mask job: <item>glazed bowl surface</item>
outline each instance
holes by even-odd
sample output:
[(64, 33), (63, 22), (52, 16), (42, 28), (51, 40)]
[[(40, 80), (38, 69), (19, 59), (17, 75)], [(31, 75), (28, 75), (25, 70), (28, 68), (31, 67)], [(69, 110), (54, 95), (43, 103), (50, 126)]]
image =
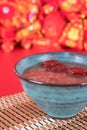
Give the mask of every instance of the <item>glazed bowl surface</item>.
[(87, 65), (87, 55), (83, 54), (76, 53), (70, 52), (49, 52), (47, 53), (42, 53), (29, 56), (23, 58), (18, 61), (15, 65), (15, 72), (18, 77), (25, 92), (45, 113), (54, 118), (69, 118), (74, 116), (83, 109), (87, 106), (87, 83), (82, 83), (66, 85), (58, 85), (42, 83), (29, 80), (28, 80), (22, 76), (23, 71), (28, 68), (33, 66), (39, 63), (41, 63), (48, 60), (53, 60), (51, 59), (57, 60), (61, 62), (71, 63), (75, 63), (85, 65)]

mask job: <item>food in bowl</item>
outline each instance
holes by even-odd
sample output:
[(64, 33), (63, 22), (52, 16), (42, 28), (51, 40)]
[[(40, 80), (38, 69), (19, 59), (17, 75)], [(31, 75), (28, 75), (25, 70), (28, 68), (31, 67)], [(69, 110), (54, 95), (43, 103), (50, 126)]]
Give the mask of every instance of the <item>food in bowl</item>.
[[(83, 109), (87, 106), (87, 79), (86, 81), (87, 75), (87, 55), (75, 53), (67, 52), (48, 52), (50, 53), (45, 53), (37, 54), (25, 57), (26, 58), (21, 59), (16, 63), (15, 67), (15, 71), (20, 81), (25, 92), (28, 96), (32, 98), (32, 99), (45, 113), (54, 118), (69, 118), (74, 116)], [(56, 65), (57, 63), (57, 67), (52, 67), (55, 65)], [(54, 63), (52, 63), (52, 61), (57, 61)], [(64, 77), (60, 75), (62, 75), (67, 75)], [(29, 71), (28, 76), (26, 73)], [(29, 75), (31, 72), (31, 78)], [(59, 74), (59, 79), (57, 79), (57, 78)], [(62, 66), (58, 68), (59, 65), (60, 66), (60, 65)], [(51, 61), (51, 65), (50, 67), (50, 63)], [(38, 75), (40, 76), (38, 79)], [(68, 77), (67, 79), (66, 81), (66, 77)], [(44, 78), (40, 77), (43, 76)], [(55, 79), (56, 76), (56, 81)]]
[(87, 82), (87, 66), (84, 66), (80, 64), (71, 63), (67, 62), (69, 63), (63, 63), (57, 60), (49, 60), (45, 61), (41, 63), (35, 65), (29, 68), (25, 69), (22, 75), (23, 75), (23, 77), (29, 80), (31, 80), (35, 82), (42, 82), (48, 84), (56, 84), (54, 85), (58, 84), (62, 85), (63, 84), (69, 85), (70, 84), (76, 84), (80, 83)]

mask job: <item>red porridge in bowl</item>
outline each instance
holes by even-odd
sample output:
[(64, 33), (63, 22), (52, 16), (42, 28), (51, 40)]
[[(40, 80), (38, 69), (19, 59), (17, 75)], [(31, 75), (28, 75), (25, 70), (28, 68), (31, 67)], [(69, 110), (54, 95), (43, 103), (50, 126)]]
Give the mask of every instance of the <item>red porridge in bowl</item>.
[(87, 66), (81, 65), (82, 64), (70, 63), (64, 63), (60, 62), (57, 60), (48, 60), (42, 63), (40, 63), (36, 65), (26, 69), (23, 73), (24, 74), (22, 74), (25, 79), (30, 80), (36, 82), (40, 82), (48, 84), (52, 84), (56, 85), (58, 84), (62, 85), (65, 84), (65, 85), (69, 84), (67, 85), (72, 84), (78, 84), (87, 82)]

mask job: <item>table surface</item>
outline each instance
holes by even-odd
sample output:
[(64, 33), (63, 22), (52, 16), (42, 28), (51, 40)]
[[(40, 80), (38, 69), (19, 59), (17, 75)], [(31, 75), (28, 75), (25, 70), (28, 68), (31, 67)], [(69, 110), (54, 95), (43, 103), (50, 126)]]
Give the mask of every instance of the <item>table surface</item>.
[[(36, 46), (28, 50), (24, 49), (20, 47), (15, 48), (12, 52), (8, 53), (6, 53), (1, 50), (0, 51), (0, 97), (3, 96), (4, 96), (17, 93), (20, 92), (24, 91), (23, 90), (20, 82), (19, 81), (19, 80), (14, 71), (14, 67), (16, 62), (20, 59), (26, 56), (39, 53), (46, 52), (50, 52), (59, 51), (57, 52), (66, 51), (72, 51), (77, 52), (76, 50), (69, 50), (57, 48), (56, 49), (52, 48), (40, 47), (42, 46), (38, 47)], [(87, 52), (81, 51), (77, 51), (79, 52), (77, 53), (82, 53), (87, 54)]]
[(48, 115), (41, 110), (33, 101), (32, 99), (23, 92), (22, 92), (20, 93), (19, 93), (3, 97), (0, 98), (0, 130), (87, 130), (87, 107), (86, 107), (80, 112), (78, 114), (71, 118), (65, 119), (61, 119), (53, 118)]

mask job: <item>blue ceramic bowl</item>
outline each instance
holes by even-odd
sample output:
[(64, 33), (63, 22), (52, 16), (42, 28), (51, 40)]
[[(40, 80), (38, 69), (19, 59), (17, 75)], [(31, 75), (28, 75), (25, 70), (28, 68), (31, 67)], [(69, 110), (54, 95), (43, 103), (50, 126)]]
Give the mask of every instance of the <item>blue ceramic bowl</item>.
[(68, 52), (52, 52), (50, 53), (44, 53), (28, 56), (22, 59), (16, 63), (15, 67), (15, 71), (20, 80), (21, 83), (23, 88), (27, 95), (31, 97), (34, 102), (46, 113), (51, 116), (55, 118), (69, 118), (75, 115), (79, 112), (85, 107), (87, 106), (87, 83), (80, 83), (72, 85), (73, 84), (67, 85), (52, 85), (50, 84), (48, 85), (44, 83), (37, 83), (33, 81), (28, 81), (23, 77), (22, 76), (22, 72), (27, 68), (44, 61), (53, 59), (58, 60), (62, 62), (68, 62), (79, 63), (85, 65), (87, 65), (87, 55), (83, 54), (72, 53)]

